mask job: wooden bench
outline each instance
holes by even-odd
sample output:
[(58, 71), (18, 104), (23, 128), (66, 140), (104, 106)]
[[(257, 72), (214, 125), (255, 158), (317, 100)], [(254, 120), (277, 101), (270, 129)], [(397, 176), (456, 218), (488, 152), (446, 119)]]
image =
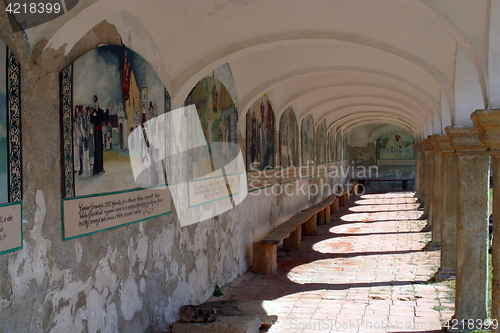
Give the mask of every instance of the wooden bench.
[[(358, 194), (358, 185), (359, 185), (357, 181), (350, 183), (351, 186), (352, 187), (348, 189), (346, 183), (343, 187), (343, 190), (341, 195), (339, 195), (339, 205), (341, 206), (345, 206), (350, 196), (357, 196)], [(337, 213), (338, 211), (338, 207), (336, 211)]]
[(287, 251), (293, 251), (300, 250), (301, 240), (302, 235), (307, 236), (311, 236), (316, 234), (317, 221), (316, 216), (318, 212), (318, 224), (324, 224), (330, 221), (330, 207), (337, 197), (333, 194), (321, 202), (309, 208), (302, 210), (286, 221), (278, 226), (270, 232), (262, 239), (258, 242), (253, 243), (253, 264), (252, 269), (254, 273), (265, 274), (273, 274), (277, 273), (277, 246), (283, 239), (283, 249)]
[(316, 229), (318, 224), (320, 225), (330, 223), (330, 215), (339, 211), (339, 206), (342, 201), (344, 206), (352, 188), (348, 189), (345, 184), (341, 196), (333, 195), (329, 196), (321, 202), (313, 206), (300, 211), (288, 220), (278, 226), (270, 232), (260, 241), (253, 243), (253, 261), (252, 272), (260, 274), (273, 274), (277, 273), (277, 245), (283, 240), (283, 249), (286, 251), (293, 251), (300, 250), (301, 240), (302, 235), (309, 236), (316, 235)]

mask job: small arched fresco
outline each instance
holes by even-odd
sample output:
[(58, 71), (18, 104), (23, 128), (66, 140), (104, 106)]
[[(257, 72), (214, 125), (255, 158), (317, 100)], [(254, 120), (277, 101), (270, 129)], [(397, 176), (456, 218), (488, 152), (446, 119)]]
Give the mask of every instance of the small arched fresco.
[(22, 231), (22, 185), (21, 136), (20, 74), (20, 65), (15, 56), (4, 42), (0, 38), (0, 220), (2, 220), (0, 226), (0, 254), (2, 254), (21, 249), (23, 244)]
[[(238, 116), (235, 104), (228, 90), (221, 81), (212, 77), (208, 77), (199, 82), (190, 93), (185, 101), (185, 106), (195, 104), (202, 129), (202, 134), (195, 130), (194, 124), (195, 119), (188, 119), (189, 125), (187, 126), (188, 132), (188, 147), (198, 147), (205, 146), (205, 143), (218, 142), (224, 142), (237, 143), (238, 134), (237, 129)], [(211, 158), (219, 163), (225, 165), (229, 163), (228, 157), (233, 155), (237, 152), (214, 151), (210, 157), (209, 149), (192, 149), (189, 154), (190, 163), (189, 179), (196, 179), (213, 172), (212, 167)], [(235, 150), (235, 145), (230, 147)]]
[(326, 123), (324, 119), (318, 126), (317, 128), (316, 135), (316, 155), (317, 163), (319, 164), (323, 164), (327, 162), (327, 148), (326, 127)]
[(281, 117), (280, 122), (280, 163), (283, 168), (295, 166), (299, 166), (299, 135), (297, 119), (295, 113), (292, 108), (287, 108)]
[(260, 98), (251, 106), (246, 115), (246, 150), (247, 170), (252, 171), (274, 168), (275, 164), (274, 158), (275, 142), (275, 117), (273, 109), (269, 100), (265, 94)]
[(335, 136), (335, 132), (333, 128), (328, 131), (328, 162), (335, 162), (336, 160), (335, 154), (336, 152)]
[(301, 132), (302, 154), (302, 165), (308, 165), (315, 164), (315, 154), (314, 131), (314, 122), (312, 116), (308, 116), (302, 120)]
[(403, 131), (387, 133), (381, 136), (376, 140), (377, 146), (377, 165), (414, 165), (415, 155), (413, 145), (415, 141), (414, 137), (410, 133)]

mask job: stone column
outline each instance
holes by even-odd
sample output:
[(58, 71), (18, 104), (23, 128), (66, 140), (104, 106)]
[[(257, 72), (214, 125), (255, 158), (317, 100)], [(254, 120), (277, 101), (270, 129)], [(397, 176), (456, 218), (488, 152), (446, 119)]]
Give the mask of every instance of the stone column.
[(441, 214), (441, 256), (440, 267), (434, 278), (439, 281), (448, 279), (455, 276), (456, 262), (456, 256), (457, 200), (457, 157), (447, 135), (440, 135), (436, 137), (442, 156), (442, 173)]
[[(500, 203), (500, 109), (493, 109), (489, 110), (477, 110), (470, 116), (473, 122), (475, 127), (479, 132), (480, 139), (487, 147), (493, 159), (493, 234), (498, 237), (493, 237), (492, 256), (493, 275), (492, 298), (491, 318), (500, 320), (500, 230)], [(491, 332), (500, 332), (499, 328)]]
[(418, 161), (419, 167), (419, 190), (418, 194), (419, 198), (420, 206), (419, 208), (424, 208), (425, 200), (425, 171), (426, 167), (425, 158), (425, 145), (423, 141), (421, 141), (418, 145), (418, 153), (419, 157)]
[(457, 154), (457, 168), (458, 172), (457, 187), (457, 245), (456, 286), (455, 311), (454, 318), (459, 321), (473, 319), (474, 321), (487, 319), (487, 250), (488, 228), (487, 222), (489, 178), (489, 157), (486, 152), (486, 148), (479, 138), (479, 132), (471, 127), (450, 127), (445, 128), (451, 143)]
[(417, 199), (418, 197), (417, 202), (421, 202), (419, 190), (420, 190), (420, 186), (419, 181), (420, 181), (419, 177), (420, 173), (420, 163), (419, 165), (420, 159), (420, 153), (419, 155), (420, 149), (420, 145), (419, 143), (415, 143), (413, 147), (414, 147), (415, 157), (415, 192)]
[(432, 148), (432, 176), (433, 180), (431, 186), (431, 209), (430, 213), (432, 216), (429, 215), (432, 221), (432, 237), (431, 242), (427, 244), (426, 248), (429, 250), (435, 250), (440, 248), (441, 244), (441, 213), (442, 185), (442, 155), (439, 148), (438, 143), (436, 140), (437, 135), (429, 136), (429, 143)]
[(420, 156), (419, 160), (420, 168), (420, 173), (419, 177), (420, 181), (420, 192), (422, 200), (421, 202), (422, 204), (422, 208), (424, 207), (425, 197), (425, 169), (426, 165), (425, 160), (425, 155), (423, 142), (420, 142), (420, 150), (419, 154)]
[(429, 141), (429, 139), (423, 140), (425, 159), (425, 180), (424, 189), (425, 193), (424, 195), (425, 199), (424, 204), (424, 215), (420, 218), (427, 219), (427, 225), (424, 229), (424, 231), (432, 231), (432, 200), (433, 178), (433, 157), (432, 146)]

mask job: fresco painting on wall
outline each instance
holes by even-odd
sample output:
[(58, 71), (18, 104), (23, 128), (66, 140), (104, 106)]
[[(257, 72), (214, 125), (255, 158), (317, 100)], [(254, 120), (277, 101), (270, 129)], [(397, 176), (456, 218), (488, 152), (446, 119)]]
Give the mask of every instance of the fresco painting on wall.
[(272, 168), (275, 166), (274, 159), (274, 142), (275, 120), (274, 113), (270, 103), (266, 96), (259, 99), (251, 106), (246, 115), (246, 138), (247, 170), (262, 170)]
[(280, 122), (280, 163), (283, 168), (290, 167), (299, 165), (299, 157), (298, 153), (299, 149), (299, 138), (298, 125), (295, 113), (291, 108), (287, 108), (281, 117)]
[[(166, 176), (170, 170), (170, 165), (165, 158), (171, 149), (170, 121), (157, 121), (159, 116), (170, 110), (170, 98), (163, 84), (149, 64), (139, 55), (126, 47), (111, 45), (97, 48), (81, 56), (61, 72), (61, 105), (63, 137), (62, 144), (63, 153), (64, 191), (62, 200), (63, 224), (63, 241), (171, 213), (171, 193), (165, 188)], [(139, 174), (133, 175), (132, 162), (135, 166), (140, 168)]]
[(205, 76), (202, 80), (208, 78), (214, 78), (221, 82), (224, 87), (226, 88), (230, 95), (234, 105), (238, 105), (238, 98), (231, 69), (229, 64), (225, 63), (214, 70)]
[[(145, 145), (138, 140), (131, 140), (132, 147), (127, 146), (129, 135), (136, 128), (142, 126), (149, 120), (166, 112), (170, 99), (161, 81), (149, 64), (140, 56), (130, 49), (119, 46), (102, 46), (85, 54), (72, 63), (72, 114), (73, 159), (75, 186), (75, 196), (130, 190), (138, 187), (131, 168), (129, 151), (140, 150), (141, 162), (150, 158)], [(152, 165), (144, 175), (148, 184), (164, 183), (164, 170), (159, 170)], [(165, 135), (165, 128), (151, 129), (154, 133), (163, 133), (162, 137), (155, 136), (157, 140), (164, 141), (164, 146), (168, 145)], [(158, 126), (169, 126), (158, 122)]]
[[(228, 90), (217, 78), (209, 77), (199, 82), (191, 92), (185, 101), (185, 105), (195, 104), (202, 127), (202, 133), (197, 132), (193, 126), (188, 126), (188, 140), (191, 140), (188, 147), (199, 147), (212, 142), (227, 142), (237, 144), (237, 139), (238, 135), (237, 130), (238, 115), (234, 102)], [(190, 162), (189, 179), (192, 180), (202, 177), (213, 172), (211, 158), (221, 165), (227, 165), (230, 161), (228, 158), (237, 154), (235, 146), (223, 146), (232, 151), (213, 151), (211, 152), (207, 149), (193, 149), (189, 156)], [(189, 120), (192, 125), (194, 119)]]
[(382, 136), (377, 140), (377, 158), (380, 160), (411, 160), (415, 159), (413, 146), (414, 142), (413, 136), (407, 133), (403, 132), (398, 132), (396, 133), (389, 133)]
[(348, 160), (348, 137), (347, 133), (343, 135), (343, 159), (344, 161)]
[(331, 129), (328, 133), (328, 162), (334, 162), (335, 160), (335, 153), (336, 149), (335, 138), (335, 134), (334, 129)]
[(7, 49), (6, 45), (0, 38), (0, 204), (7, 203), (8, 201), (8, 164), (7, 131), (7, 72), (6, 74)]
[(312, 116), (307, 116), (309, 117), (304, 118), (302, 122), (301, 139), (302, 137), (302, 165), (309, 165), (315, 163), (315, 156), (314, 133), (314, 122)]
[(336, 160), (339, 161), (343, 160), (343, 137), (342, 132), (340, 129), (338, 132), (337, 130), (336, 141)]
[(326, 123), (324, 120), (318, 125), (317, 130), (317, 150), (316, 155), (318, 164), (322, 164), (327, 162), (326, 159), (327, 146), (326, 135)]

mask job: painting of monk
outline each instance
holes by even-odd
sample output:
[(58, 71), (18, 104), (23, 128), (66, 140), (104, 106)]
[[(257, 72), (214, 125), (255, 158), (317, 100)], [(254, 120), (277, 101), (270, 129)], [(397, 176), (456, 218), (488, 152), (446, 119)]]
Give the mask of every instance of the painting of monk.
[(335, 135), (334, 129), (331, 129), (328, 133), (328, 162), (334, 162), (336, 159), (336, 155), (335, 157), (336, 152)]
[[(189, 126), (188, 140), (191, 140), (190, 147), (206, 147), (205, 143), (218, 142), (227, 142), (237, 144), (237, 128), (238, 116), (235, 104), (228, 90), (221, 81), (213, 77), (208, 77), (199, 82), (191, 92), (185, 102), (185, 106), (195, 104), (202, 130), (202, 134), (195, 130), (196, 126)], [(225, 150), (217, 150), (210, 152), (210, 149), (193, 149), (190, 153), (191, 162), (190, 179), (196, 179), (213, 172), (213, 161), (217, 161), (217, 164), (227, 165), (231, 161), (231, 157), (236, 154), (236, 147), (232, 145), (223, 146)], [(192, 124), (199, 119), (190, 119)]]
[(298, 153), (299, 149), (299, 138), (298, 125), (295, 113), (292, 108), (287, 108), (281, 117), (280, 122), (280, 163), (283, 168), (295, 166), (299, 166), (299, 157)]
[(302, 142), (302, 165), (308, 165), (315, 164), (315, 156), (314, 131), (314, 122), (312, 116), (307, 116), (302, 122), (302, 130), (301, 134)]
[(265, 95), (256, 101), (249, 109), (246, 116), (247, 164), (247, 170), (262, 170), (272, 168), (275, 166), (274, 159), (274, 141), (275, 121), (274, 112), (270, 103), (270, 102)]
[(318, 125), (316, 133), (317, 131), (316, 139), (317, 137), (317, 151), (316, 153), (317, 163), (320, 164), (326, 163), (327, 141), (326, 140), (326, 123), (324, 120)]

